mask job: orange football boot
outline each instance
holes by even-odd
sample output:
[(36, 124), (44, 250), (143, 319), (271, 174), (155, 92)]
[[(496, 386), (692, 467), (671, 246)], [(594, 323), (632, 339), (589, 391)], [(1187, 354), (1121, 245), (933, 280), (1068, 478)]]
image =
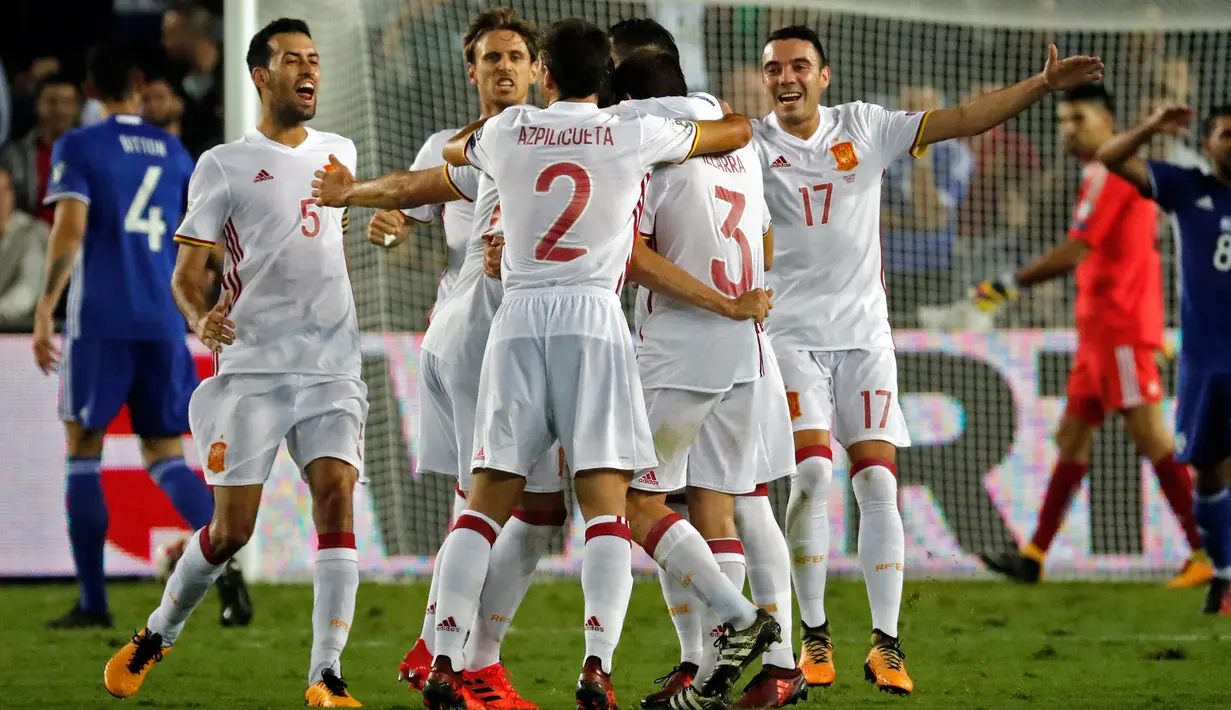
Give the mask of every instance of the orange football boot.
[(131, 641), (114, 654), (105, 666), (104, 673), (104, 684), (110, 694), (118, 698), (127, 698), (138, 692), (149, 670), (165, 656), (171, 649), (162, 645), (162, 636), (144, 629), (132, 637)]
[(325, 669), (322, 673), (322, 679), (311, 686), (305, 691), (305, 705), (309, 707), (362, 707), (362, 704), (347, 692), (347, 684), (331, 669)]
[(904, 696), (914, 691), (914, 685), (906, 670), (904, 653), (900, 647), (900, 639), (889, 636), (878, 630), (874, 630), (872, 636), (872, 647), (865, 663), (865, 678), (883, 691)]
[(433, 655), (429, 652), (423, 639), (419, 638), (410, 651), (407, 652), (399, 666), (398, 680), (406, 682), (415, 690), (422, 691), (424, 682), (431, 669)]
[(833, 658), (834, 650), (829, 631), (828, 620), (820, 626), (814, 628), (801, 624), (802, 630), (801, 636), (802, 652), (798, 666), (808, 686), (829, 687), (835, 681), (836, 673)]
[(498, 662), (480, 670), (463, 672), (463, 681), (467, 689), (490, 710), (540, 710), (537, 705), (523, 698), (511, 683), (510, 675), (502, 663)]
[(807, 699), (808, 693), (808, 685), (802, 671), (797, 668), (782, 668), (766, 665), (762, 669), (745, 688), (741, 696), (732, 707), (738, 709), (782, 708)]
[(1179, 589), (1196, 587), (1208, 584), (1214, 578), (1215, 570), (1211, 560), (1204, 551), (1195, 551), (1184, 564), (1180, 572), (1166, 584), (1167, 588)]

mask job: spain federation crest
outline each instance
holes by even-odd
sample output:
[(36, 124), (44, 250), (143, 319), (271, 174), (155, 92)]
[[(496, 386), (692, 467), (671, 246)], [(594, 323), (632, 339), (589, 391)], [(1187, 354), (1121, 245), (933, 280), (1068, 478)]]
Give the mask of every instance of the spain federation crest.
[(848, 171), (854, 169), (859, 163), (855, 148), (851, 141), (844, 141), (831, 147), (830, 150), (835, 159), (838, 171)]

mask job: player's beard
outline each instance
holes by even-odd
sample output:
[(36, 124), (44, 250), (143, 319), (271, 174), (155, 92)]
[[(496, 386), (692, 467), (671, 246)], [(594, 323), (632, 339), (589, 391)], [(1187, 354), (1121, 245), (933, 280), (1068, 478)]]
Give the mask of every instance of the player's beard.
[(292, 93), (288, 99), (279, 103), (275, 110), (275, 117), (279, 124), (288, 126), (308, 121), (315, 117), (316, 105), (315, 97), (311, 105), (305, 106), (299, 103), (296, 95)]

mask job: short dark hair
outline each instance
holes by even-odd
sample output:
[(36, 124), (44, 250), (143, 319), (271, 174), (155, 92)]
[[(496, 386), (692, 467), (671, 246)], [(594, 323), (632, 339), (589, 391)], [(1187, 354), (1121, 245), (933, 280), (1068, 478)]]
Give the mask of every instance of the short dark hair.
[(34, 95), (36, 100), (40, 97), (43, 91), (50, 86), (67, 85), (77, 90), (78, 88), (77, 84), (70, 79), (66, 74), (60, 73), (52, 73), (39, 81), (35, 88)]
[(609, 31), (612, 44), (617, 54), (623, 57), (638, 49), (653, 47), (679, 58), (679, 51), (672, 33), (653, 18), (629, 18), (612, 25)]
[(470, 23), (463, 37), (464, 56), (468, 63), (474, 64), (476, 60), (475, 54), (477, 42), (488, 34), (495, 31), (511, 31), (521, 36), (527, 47), (531, 61), (536, 61), (538, 57), (538, 33), (533, 22), (519, 17), (514, 9), (506, 7), (489, 10), (478, 14)]
[(1218, 118), (1225, 117), (1231, 117), (1231, 104), (1222, 104), (1214, 108), (1208, 113), (1203, 122), (1202, 129), (1202, 134), (1203, 138), (1208, 138), (1212, 132), (1215, 123)]
[(266, 25), (252, 37), (247, 51), (246, 60), (249, 72), (257, 68), (268, 68), (272, 59), (272, 51), (269, 45), (274, 35), (289, 33), (297, 33), (312, 37), (307, 23), (303, 20), (283, 17), (272, 21)]
[(792, 25), (775, 30), (769, 36), (766, 43), (787, 40), (803, 40), (812, 44), (818, 54), (822, 67), (828, 66), (828, 60), (819, 36), (815, 31), (805, 25)]
[(135, 58), (123, 44), (116, 42), (109, 42), (91, 47), (87, 59), (87, 79), (100, 100), (107, 101), (123, 101), (135, 92), (140, 71), (139, 66)]
[(1115, 106), (1113, 96), (1102, 84), (1084, 84), (1065, 91), (1062, 96), (1061, 101), (1066, 103), (1085, 102), (1099, 103), (1110, 115), (1115, 115)]
[(567, 19), (555, 23), (548, 29), (542, 44), (543, 62), (557, 87), (560, 99), (576, 99), (598, 94), (602, 89), (612, 67), (610, 39), (599, 27), (580, 19)]
[(627, 96), (633, 99), (655, 98), (667, 96), (682, 96), (687, 94), (687, 84), (678, 57), (655, 47), (636, 50), (623, 59), (612, 74), (610, 83), (612, 98), (617, 102)]

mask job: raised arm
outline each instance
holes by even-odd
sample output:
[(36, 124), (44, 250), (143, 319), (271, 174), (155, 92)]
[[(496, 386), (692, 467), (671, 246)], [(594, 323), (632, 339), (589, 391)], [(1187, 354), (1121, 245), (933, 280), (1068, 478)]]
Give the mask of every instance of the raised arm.
[(1049, 55), (1044, 70), (1038, 74), (1007, 88), (979, 96), (957, 106), (929, 111), (917, 145), (923, 146), (954, 138), (978, 135), (1012, 118), (1039, 101), (1051, 91), (1065, 90), (1098, 80), (1102, 77), (1103, 62), (1098, 58), (1080, 55), (1059, 59), (1055, 44), (1049, 46)]
[(1160, 107), (1144, 122), (1123, 133), (1113, 136), (1098, 150), (1096, 158), (1112, 172), (1123, 178), (1144, 194), (1152, 196), (1152, 188), (1146, 162), (1138, 154), (1143, 146), (1159, 133), (1185, 135), (1189, 133), (1188, 125), (1196, 116), (1191, 108), (1181, 105)]
[(736, 298), (730, 298), (699, 281), (685, 270), (654, 251), (638, 238), (634, 244), (629, 270), (629, 279), (654, 292), (733, 320), (743, 320), (754, 319), (758, 322), (763, 321), (771, 307), (769, 299), (772, 293), (759, 289), (747, 292)]
[(447, 166), (414, 171), (396, 171), (375, 179), (357, 181), (348, 169), (330, 155), (330, 167), (315, 173), (312, 185), (312, 195), (319, 205), (329, 207), (370, 207), (382, 209), (407, 209), (432, 204), (439, 204), (466, 198), (449, 179)]

